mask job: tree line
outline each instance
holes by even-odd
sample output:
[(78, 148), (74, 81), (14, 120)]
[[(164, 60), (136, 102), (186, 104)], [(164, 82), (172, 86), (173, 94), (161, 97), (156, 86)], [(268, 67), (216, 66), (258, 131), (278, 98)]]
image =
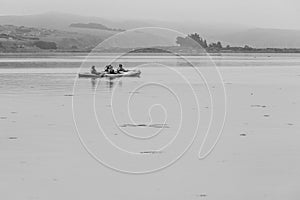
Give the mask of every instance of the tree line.
[(180, 45), (182, 47), (188, 47), (197, 48), (201, 47), (205, 49), (207, 48), (222, 49), (223, 47), (220, 41), (219, 41), (215, 43), (214, 42), (209, 44), (208, 45), (207, 40), (201, 37), (200, 36), (198, 33), (192, 33), (185, 37), (182, 37), (180, 36), (176, 38), (176, 43)]

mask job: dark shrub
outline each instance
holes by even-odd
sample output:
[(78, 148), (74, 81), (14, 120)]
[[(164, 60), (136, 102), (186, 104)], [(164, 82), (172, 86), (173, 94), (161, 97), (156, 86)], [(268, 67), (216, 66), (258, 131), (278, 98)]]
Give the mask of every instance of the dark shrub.
[(35, 46), (41, 49), (57, 49), (56, 43), (54, 42), (39, 41), (35, 41), (37, 42), (34, 42), (34, 46)]

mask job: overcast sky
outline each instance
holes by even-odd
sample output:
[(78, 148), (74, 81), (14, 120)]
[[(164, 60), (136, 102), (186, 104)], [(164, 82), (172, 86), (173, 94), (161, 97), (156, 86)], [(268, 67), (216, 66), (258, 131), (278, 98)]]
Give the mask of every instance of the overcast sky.
[(300, 29), (300, 0), (0, 0), (0, 15), (16, 15), (41, 13), (51, 11), (65, 12), (75, 14), (103, 17), (109, 19), (133, 19), (137, 20), (144, 19), (149, 19), (173, 21), (195, 21), (203, 23), (226, 23), (269, 28), (283, 28)]

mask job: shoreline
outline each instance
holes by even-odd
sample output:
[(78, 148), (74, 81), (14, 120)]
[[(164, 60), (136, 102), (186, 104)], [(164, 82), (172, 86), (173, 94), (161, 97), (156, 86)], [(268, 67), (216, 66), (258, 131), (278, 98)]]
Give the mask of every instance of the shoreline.
[(192, 53), (184, 52), (127, 52), (113, 52), (99, 51), (95, 52), (89, 51), (75, 51), (77, 52), (69, 51), (50, 51), (28, 52), (24, 51), (22, 52), (0, 52), (0, 56), (9, 56), (13, 55), (14, 56), (18, 55), (23, 56), (29, 56), (33, 55), (40, 56), (51, 56), (51, 55), (55, 56), (62, 55), (62, 56), (69, 55), (79, 55), (86, 56), (92, 53), (99, 54), (106, 54), (110, 55), (114, 54), (118, 54), (122, 53), (127, 54), (126, 56), (148, 55), (167, 56), (174, 56), (169, 54), (173, 54), (175, 55), (196, 56), (205, 56), (210, 53), (210, 56), (222, 56), (236, 54), (238, 55), (245, 54), (249, 55), (254, 54), (262, 55), (265, 54), (272, 54), (276, 55), (285, 54), (300, 54), (300, 49), (296, 51), (284, 51), (280, 52), (264, 51), (236, 51), (238, 52), (230, 51), (213, 51)]
[(125, 53), (129, 55), (134, 54), (167, 54), (165, 55), (173, 54), (188, 55), (211, 54), (225, 54), (229, 53), (240, 54), (244, 53), (251, 54), (262, 54), (266, 53), (283, 54), (287, 54), (300, 53), (300, 48), (255, 48), (233, 47), (213, 48), (207, 47), (209, 48), (193, 48), (189, 47), (169, 46), (154, 46), (152, 47), (146, 47), (124, 48), (114, 48), (104, 49), (78, 50), (64, 50), (60, 49), (56, 50), (25, 50), (9, 51), (0, 51), (0, 55), (9, 54), (42, 54), (40, 55), (49, 54), (78, 54), (101, 53), (106, 53), (110, 54), (119, 53)]

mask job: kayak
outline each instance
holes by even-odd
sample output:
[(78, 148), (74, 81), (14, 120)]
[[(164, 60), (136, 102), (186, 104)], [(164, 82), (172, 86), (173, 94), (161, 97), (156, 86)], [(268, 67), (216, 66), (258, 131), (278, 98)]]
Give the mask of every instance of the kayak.
[(112, 74), (104, 73), (104, 77), (108, 77), (112, 78), (119, 77), (139, 77), (141, 73), (141, 71), (139, 70), (129, 70), (128, 72), (124, 72), (116, 74)]
[(104, 77), (104, 73), (100, 73), (99, 75), (88, 73), (79, 73), (78, 76), (80, 78), (99, 78)]
[(141, 71), (139, 70), (129, 70), (128, 72), (124, 72), (117, 74), (109, 74), (105, 72), (99, 73), (98, 75), (89, 73), (80, 73), (77, 75), (81, 78), (98, 78), (107, 77), (111, 78), (124, 77), (139, 77), (141, 73)]

